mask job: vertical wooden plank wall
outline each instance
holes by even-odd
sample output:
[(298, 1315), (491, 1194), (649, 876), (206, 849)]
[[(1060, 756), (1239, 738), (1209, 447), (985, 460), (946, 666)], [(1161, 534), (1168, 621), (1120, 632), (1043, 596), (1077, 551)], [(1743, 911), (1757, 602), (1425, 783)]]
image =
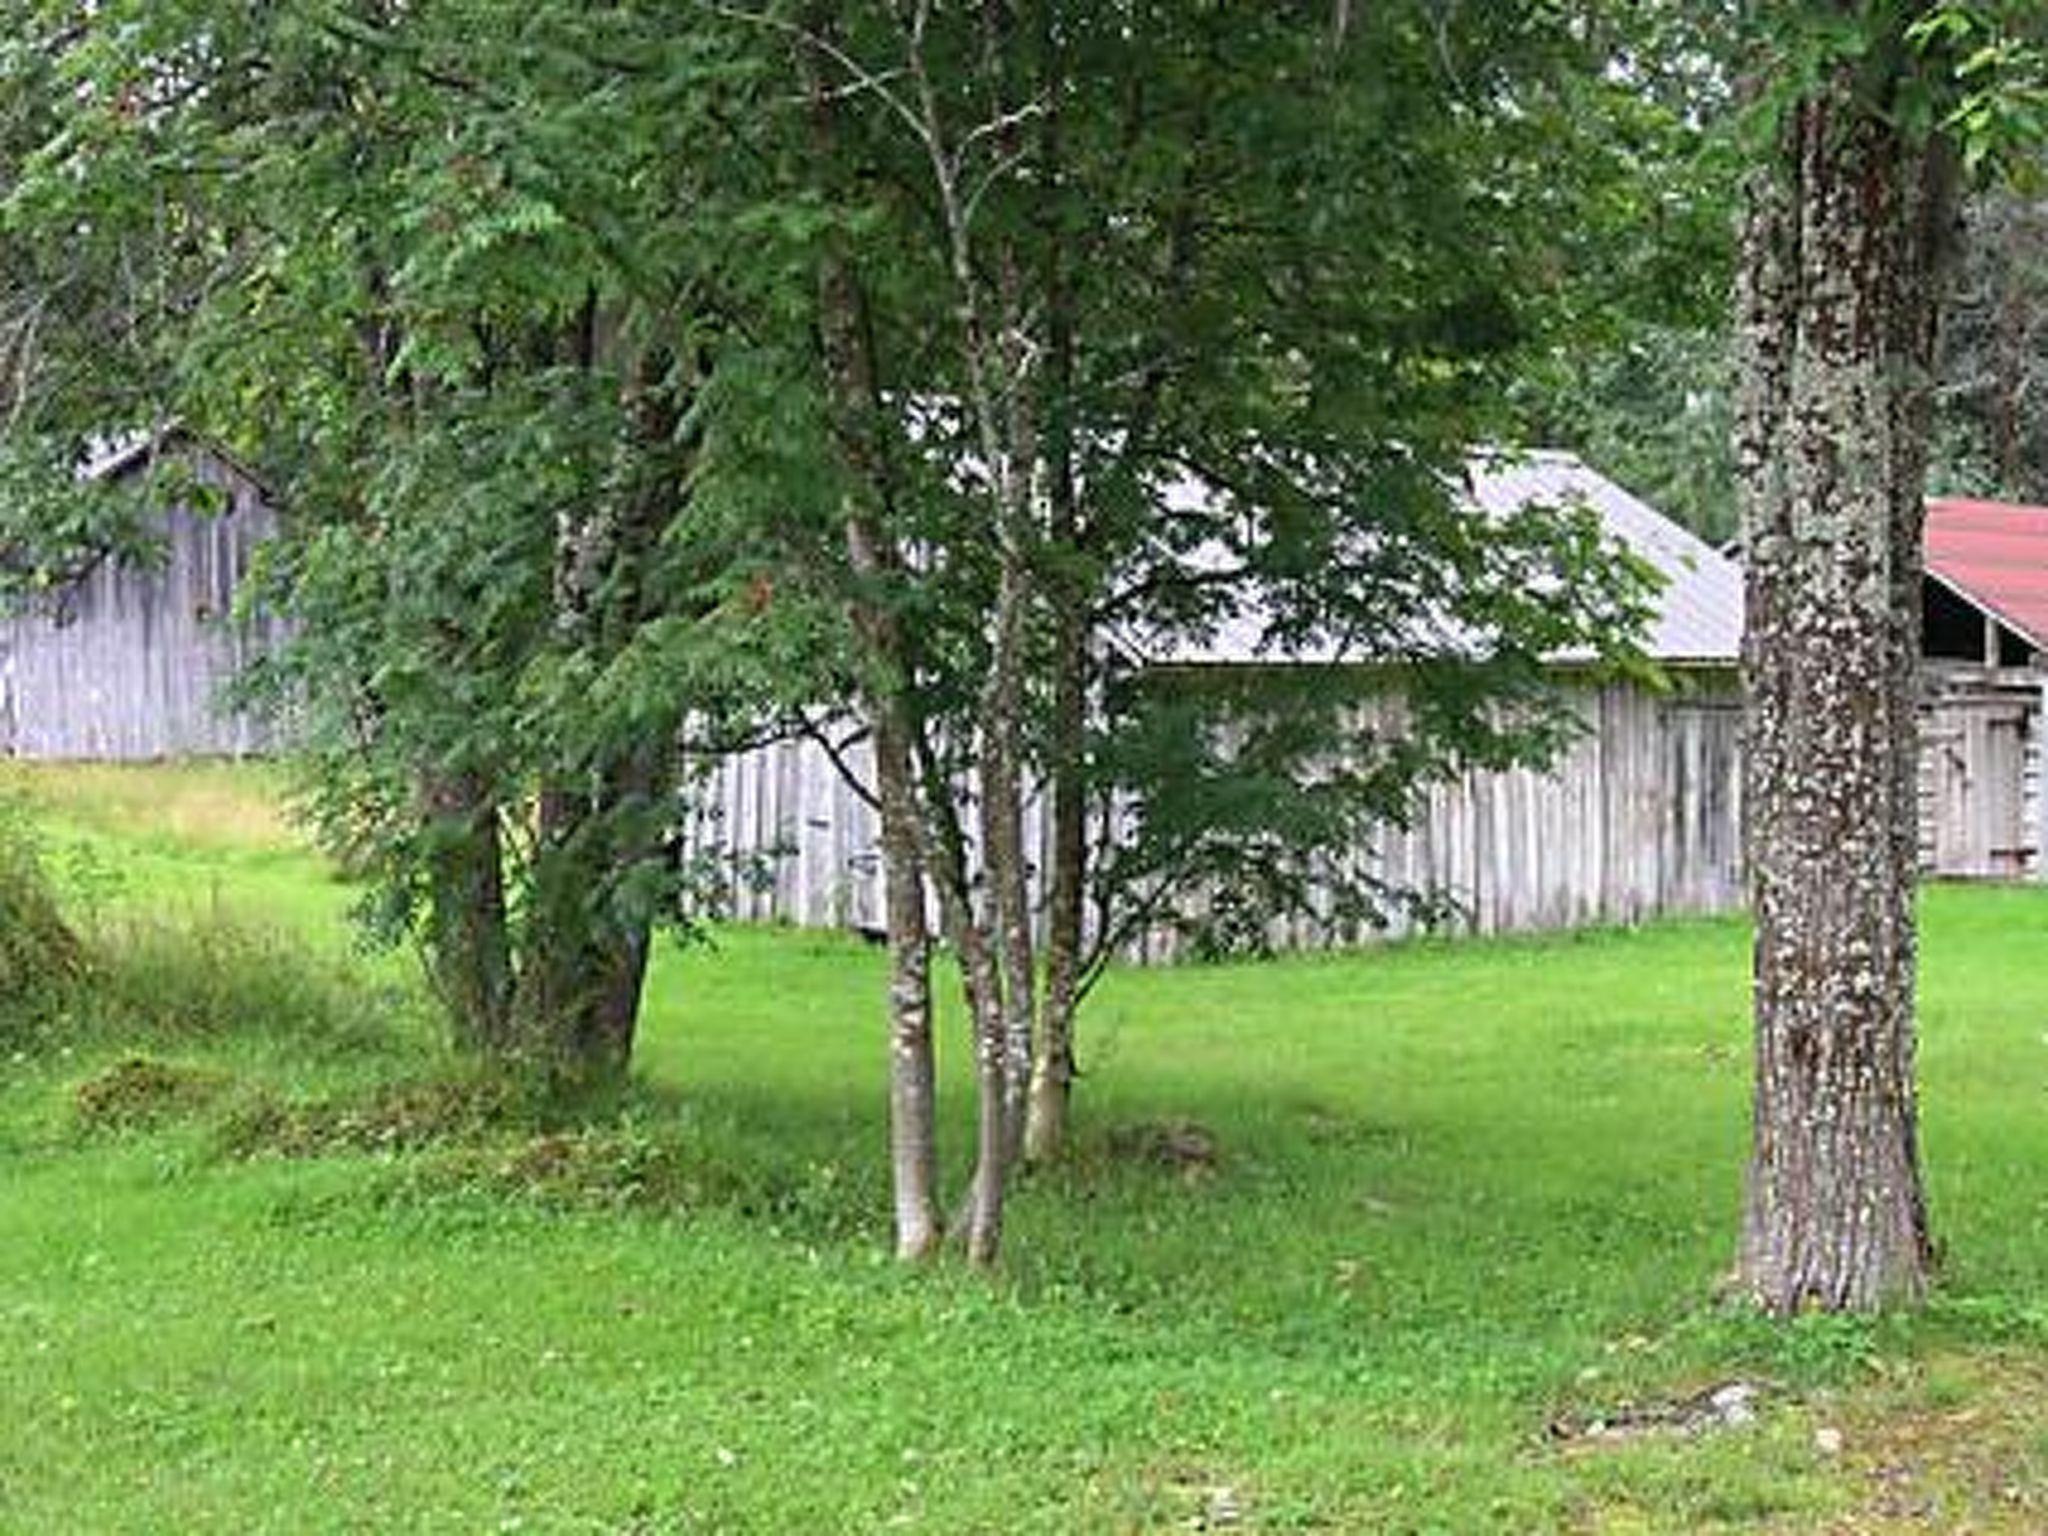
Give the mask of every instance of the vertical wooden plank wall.
[[(1446, 895), (1459, 906), (1454, 929), (1493, 933), (1634, 922), (1659, 915), (1729, 911), (1743, 899), (1737, 798), (1739, 710), (1732, 676), (1719, 673), (1668, 697), (1621, 685), (1585, 689), (1580, 704), (1589, 727), (1551, 771), (1476, 772), (1429, 788), (1410, 828), (1386, 828), (1373, 849), (1341, 851), (1332, 858), (1360, 860), (1389, 883)], [(720, 850), (729, 858), (723, 892), (733, 917), (821, 926), (878, 926), (883, 911), (877, 821), (873, 811), (811, 741), (788, 741), (700, 766), (702, 785), (687, 843), (693, 851)], [(1268, 937), (1279, 947), (1313, 947), (1401, 936), (1414, 926), (1397, 914), (1386, 929), (1339, 930), (1330, 922), (1277, 923)], [(1146, 934), (1133, 947), (1133, 959), (1170, 959), (1175, 947), (1170, 934)], [(843, 753), (857, 775), (870, 771), (864, 743)], [(1035, 806), (1027, 846), (1042, 846), (1046, 831)], [(748, 879), (748, 862), (763, 865), (769, 879)]]
[(1923, 873), (1946, 878), (2015, 878), (2041, 875), (2041, 683), (2030, 674), (2015, 677), (1964, 669), (1932, 675), (1921, 715), (1921, 752), (1919, 768), (1920, 860)]
[(203, 464), (199, 471), (223, 486), (232, 506), (218, 515), (169, 514), (161, 563), (139, 568), (105, 562), (55, 608), (0, 619), (0, 751), (18, 758), (140, 760), (179, 756), (245, 756), (266, 750), (269, 735), (258, 720), (219, 708), (221, 692), (277, 634), (267, 620), (240, 627), (231, 620), (236, 589), (248, 571), (256, 545), (276, 527), (252, 486), (226, 470)]

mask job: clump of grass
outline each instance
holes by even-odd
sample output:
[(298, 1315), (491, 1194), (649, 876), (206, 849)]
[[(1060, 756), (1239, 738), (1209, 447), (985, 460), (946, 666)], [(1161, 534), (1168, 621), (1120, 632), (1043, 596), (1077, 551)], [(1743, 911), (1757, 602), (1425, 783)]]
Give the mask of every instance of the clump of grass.
[(1186, 1182), (1199, 1182), (1216, 1172), (1220, 1151), (1217, 1136), (1202, 1124), (1183, 1118), (1168, 1118), (1112, 1128), (1106, 1140), (1110, 1157), (1176, 1173)]
[(301, 936), (215, 910), (183, 917), (119, 916), (99, 925), (89, 936), (94, 957), (91, 1001), (101, 1028), (119, 1038), (189, 1042), (243, 1036), (290, 1043), (331, 1057), (386, 1049), (402, 1032), (418, 1003), (396, 988), (373, 984), (358, 970), (305, 944)]
[(816, 1243), (872, 1235), (885, 1194), (873, 1170), (787, 1148), (782, 1152), (702, 1116), (690, 1105), (634, 1093), (604, 1113), (586, 1101), (561, 1099), (522, 1077), (483, 1073), (399, 1081), (297, 1101), (266, 1090), (235, 1095), (217, 1125), (216, 1146), (234, 1160), (374, 1157), (392, 1164), (384, 1175), (340, 1202), (365, 1196), (377, 1207), (435, 1206), (452, 1197), (559, 1211), (611, 1211), (668, 1214), (716, 1210), (761, 1223), (774, 1235)]
[[(431, 1171), (431, 1181), (479, 1190), (501, 1197), (525, 1198), (553, 1208), (674, 1210), (707, 1203), (707, 1189), (693, 1173), (685, 1148), (678, 1139), (626, 1125), (543, 1132), (479, 1155), (453, 1160)], [(715, 1191), (730, 1196), (729, 1188)]]
[(8, 807), (0, 804), (0, 1012), (0, 1035), (17, 1032), (48, 1020), (72, 994), (87, 967), (84, 946), (63, 919), (37, 849), (24, 824)]
[(304, 1158), (354, 1153), (391, 1153), (413, 1151), (453, 1143), (473, 1143), (498, 1130), (523, 1122), (530, 1111), (517, 1086), (507, 1078), (481, 1075), (382, 1084), (360, 1093), (296, 1103), (271, 1094), (248, 1099), (236, 1107), (222, 1127), (222, 1147), (230, 1156)]
[(76, 1085), (72, 1094), (73, 1112), (80, 1127), (89, 1132), (115, 1132), (153, 1128), (169, 1121), (188, 1118), (211, 1108), (228, 1092), (234, 1082), (226, 1073), (137, 1054), (123, 1056)]
[(0, 1040), (16, 1051), (98, 1038), (125, 1042), (259, 1037), (331, 1056), (388, 1048), (422, 1005), (399, 988), (379, 984), (286, 926), (260, 924), (216, 906), (147, 914), (125, 906), (69, 921), (22, 802), (0, 797)]
[(441, 1179), (501, 1197), (525, 1199), (557, 1209), (612, 1209), (670, 1213), (718, 1209), (761, 1223), (779, 1236), (807, 1241), (837, 1241), (867, 1231), (878, 1195), (861, 1174), (830, 1160), (737, 1158), (715, 1138), (693, 1133), (686, 1122), (651, 1124), (626, 1116), (614, 1123), (539, 1134), (487, 1155), (454, 1161), (437, 1170)]

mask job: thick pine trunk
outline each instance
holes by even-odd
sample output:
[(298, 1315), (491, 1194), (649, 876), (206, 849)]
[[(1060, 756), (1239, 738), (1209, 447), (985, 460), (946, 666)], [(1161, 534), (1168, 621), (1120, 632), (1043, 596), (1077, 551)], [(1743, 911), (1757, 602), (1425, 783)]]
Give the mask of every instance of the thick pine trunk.
[(1740, 1283), (1768, 1311), (1867, 1309), (1920, 1296), (1931, 1251), (1917, 1153), (1914, 1045), (1918, 588), (1936, 257), (1947, 219), (1947, 166), (1938, 152), (1916, 152), (1851, 100), (1848, 80), (1822, 85), (1787, 121), (1779, 174), (1753, 179), (1744, 226), (1738, 321), (1743, 370), (1737, 439), (1747, 566), (1745, 817), (1747, 852), (1756, 924), (1754, 1141), (1739, 1266)]

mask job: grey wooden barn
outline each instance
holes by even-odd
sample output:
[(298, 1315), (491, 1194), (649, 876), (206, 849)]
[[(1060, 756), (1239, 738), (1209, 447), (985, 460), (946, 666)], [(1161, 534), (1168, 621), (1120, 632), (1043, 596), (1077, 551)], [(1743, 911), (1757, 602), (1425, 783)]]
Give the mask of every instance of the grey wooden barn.
[(141, 564), (103, 560), (76, 586), (0, 619), (0, 754), (39, 759), (141, 760), (185, 756), (246, 756), (272, 745), (261, 721), (223, 706), (225, 686), (276, 636), (275, 620), (237, 621), (234, 604), (257, 545), (275, 530), (275, 517), (254, 477), (224, 454), (181, 436), (126, 445), (88, 467), (87, 475), (115, 479), (142, 474), (155, 454), (176, 453), (192, 477), (217, 491), (220, 509), (166, 508), (155, 531), (160, 537), (158, 558)]
[[(1725, 911), (1741, 902), (1737, 790), (1741, 574), (1727, 558), (1568, 454), (1542, 453), (1474, 463), (1473, 498), (1487, 512), (1538, 502), (1581, 501), (1597, 513), (1606, 529), (1666, 578), (1647, 648), (1671, 682), (1665, 691), (1599, 680), (1569, 660), (1558, 663), (1588, 729), (1550, 771), (1474, 772), (1431, 789), (1411, 829), (1388, 829), (1372, 848), (1352, 853), (1389, 881), (1451, 898), (1463, 929), (1487, 933), (1641, 921), (1658, 915)], [(838, 926), (878, 925), (882, 910), (878, 830), (872, 809), (833, 766), (833, 754), (811, 741), (793, 740), (707, 765), (696, 842), (742, 854), (725, 896), (739, 918)], [(1282, 948), (1353, 942), (1378, 935), (1305, 920), (1270, 935)], [(1254, 636), (1226, 631), (1202, 655), (1171, 658), (1176, 665), (1245, 665), (1258, 654)], [(1140, 942), (1137, 958), (1166, 958), (1174, 941), (1164, 930)], [(857, 740), (840, 752), (860, 776), (867, 760)]]

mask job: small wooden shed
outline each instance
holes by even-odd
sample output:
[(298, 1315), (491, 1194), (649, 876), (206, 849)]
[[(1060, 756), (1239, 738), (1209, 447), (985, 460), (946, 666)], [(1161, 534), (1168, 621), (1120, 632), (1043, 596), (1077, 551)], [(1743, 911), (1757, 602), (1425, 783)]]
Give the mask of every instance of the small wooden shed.
[[(1744, 903), (1740, 822), (1742, 576), (1736, 563), (1567, 453), (1537, 453), (1474, 465), (1473, 499), (1495, 513), (1530, 502), (1580, 501), (1666, 581), (1645, 647), (1671, 684), (1663, 691), (1580, 676), (1568, 659), (1558, 669), (1575, 686), (1586, 733), (1547, 771), (1476, 772), (1430, 790), (1411, 830), (1388, 829), (1362, 856), (1389, 881), (1450, 896), (1470, 932), (1528, 931), (1731, 910)], [(2042, 773), (2043, 705), (2048, 665), (2048, 508), (1935, 499), (1928, 515), (1920, 780), (1922, 871), (1941, 878), (2048, 878), (2042, 847), (2048, 777)], [(808, 741), (787, 741), (709, 766), (696, 841), (741, 855), (725, 897), (737, 917), (827, 926), (880, 924), (882, 905), (878, 831), (871, 808), (833, 765), (835, 755), (863, 774), (864, 747), (850, 739), (834, 754)], [(1273, 936), (1282, 945), (1312, 946), (1367, 937), (1303, 922)], [(1255, 636), (1222, 634), (1202, 663), (1240, 665), (1257, 655)], [(1159, 934), (1140, 947), (1148, 959), (1172, 944)]]
[(1923, 603), (1924, 708), (1920, 781), (1922, 868), (1944, 878), (2048, 878), (2042, 852), (2044, 778), (2041, 771), (2043, 700), (2048, 674), (2048, 508), (1960, 499), (1932, 499), (1928, 505)]
[(182, 433), (125, 445), (88, 467), (88, 476), (116, 479), (141, 474), (156, 456), (175, 453), (193, 478), (217, 491), (218, 511), (171, 506), (159, 518), (157, 558), (141, 563), (104, 559), (78, 584), (28, 608), (0, 616), (0, 755), (44, 759), (140, 760), (187, 756), (247, 756), (272, 745), (263, 722), (223, 706), (225, 686), (277, 636), (274, 620), (237, 621), (234, 602), (259, 544), (276, 530), (276, 518), (254, 477), (225, 454)]

